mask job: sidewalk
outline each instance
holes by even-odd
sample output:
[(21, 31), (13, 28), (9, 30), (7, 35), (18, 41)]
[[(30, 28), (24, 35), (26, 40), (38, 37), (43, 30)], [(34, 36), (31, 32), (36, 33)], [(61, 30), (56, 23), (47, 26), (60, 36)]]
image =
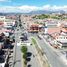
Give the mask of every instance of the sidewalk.
[(17, 45), (16, 52), (16, 58), (15, 67), (22, 67), (22, 56), (20, 48), (22, 47), (18, 46)]

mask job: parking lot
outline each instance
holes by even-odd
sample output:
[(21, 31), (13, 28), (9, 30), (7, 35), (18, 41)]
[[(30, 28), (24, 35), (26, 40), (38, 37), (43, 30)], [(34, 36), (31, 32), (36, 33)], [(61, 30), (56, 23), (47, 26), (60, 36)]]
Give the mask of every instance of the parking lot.
[(28, 52), (31, 53), (31, 56), (28, 57), (29, 61), (28, 59), (27, 67), (30, 65), (30, 67), (41, 67), (39, 63), (39, 60), (38, 60), (36, 51), (34, 46), (30, 45), (32, 46), (28, 46)]

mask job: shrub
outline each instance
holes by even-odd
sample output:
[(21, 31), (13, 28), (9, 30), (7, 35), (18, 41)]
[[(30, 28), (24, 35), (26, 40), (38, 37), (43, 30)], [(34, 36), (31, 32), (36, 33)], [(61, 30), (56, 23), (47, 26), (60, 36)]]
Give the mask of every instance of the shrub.
[(26, 46), (22, 46), (21, 48), (21, 52), (26, 53), (27, 51), (27, 47)]
[(24, 60), (25, 59), (27, 58), (27, 54), (25, 52), (23, 55)]
[(25, 59), (24, 64), (27, 65), (27, 61)]

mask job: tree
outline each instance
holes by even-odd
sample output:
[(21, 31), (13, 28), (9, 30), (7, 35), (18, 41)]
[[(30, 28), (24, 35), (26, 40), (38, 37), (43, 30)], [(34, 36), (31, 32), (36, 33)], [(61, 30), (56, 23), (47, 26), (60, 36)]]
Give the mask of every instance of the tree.
[(27, 61), (25, 60), (24, 59), (24, 64), (27, 65)]
[(25, 52), (23, 55), (24, 60), (25, 59), (27, 58), (27, 54)]
[(27, 47), (26, 46), (22, 46), (21, 49), (21, 50), (23, 53), (27, 53)]
[(22, 25), (20, 22), (19, 26), (21, 27)]

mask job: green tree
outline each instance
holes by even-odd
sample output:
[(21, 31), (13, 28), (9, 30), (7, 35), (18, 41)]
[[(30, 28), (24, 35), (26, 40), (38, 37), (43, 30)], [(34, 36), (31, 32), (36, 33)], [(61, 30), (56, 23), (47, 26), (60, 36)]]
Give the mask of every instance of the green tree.
[(27, 51), (27, 47), (26, 46), (22, 46), (21, 48), (21, 52), (26, 53)]
[(25, 60), (24, 59), (24, 64), (27, 65), (27, 61)]
[(27, 54), (25, 52), (23, 55), (24, 60), (25, 59), (27, 58)]

